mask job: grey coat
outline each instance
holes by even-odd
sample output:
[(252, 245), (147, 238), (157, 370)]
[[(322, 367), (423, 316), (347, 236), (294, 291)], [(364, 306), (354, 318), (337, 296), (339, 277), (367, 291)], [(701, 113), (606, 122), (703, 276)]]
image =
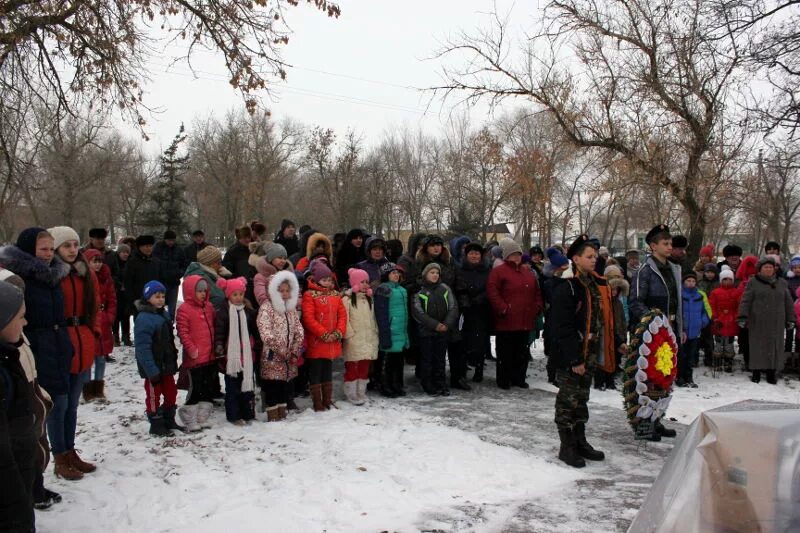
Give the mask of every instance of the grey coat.
[(756, 275), (748, 282), (740, 303), (738, 314), (738, 321), (747, 323), (749, 331), (750, 368), (760, 370), (782, 370), (784, 362), (784, 336), (787, 323), (795, 324), (795, 316), (792, 299), (789, 295), (786, 281), (781, 278), (768, 280)]

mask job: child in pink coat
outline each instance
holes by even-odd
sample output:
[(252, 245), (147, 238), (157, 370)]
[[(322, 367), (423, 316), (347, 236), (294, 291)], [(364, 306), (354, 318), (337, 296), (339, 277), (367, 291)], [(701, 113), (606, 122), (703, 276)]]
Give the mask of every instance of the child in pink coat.
[(212, 426), (208, 422), (213, 406), (214, 382), (217, 378), (217, 367), (214, 354), (214, 309), (209, 300), (210, 288), (204, 278), (198, 275), (190, 275), (185, 278), (182, 287), (184, 302), (178, 309), (176, 316), (176, 325), (179, 337), (183, 347), (182, 360), (182, 367), (189, 370), (190, 383), (185, 405), (179, 409), (179, 416), (189, 431), (195, 431), (199, 428), (208, 428)]

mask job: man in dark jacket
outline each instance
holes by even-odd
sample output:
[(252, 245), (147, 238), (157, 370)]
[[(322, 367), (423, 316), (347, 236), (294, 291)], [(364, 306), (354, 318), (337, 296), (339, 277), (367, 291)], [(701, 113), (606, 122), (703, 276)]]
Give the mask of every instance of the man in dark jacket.
[(161, 281), (167, 287), (166, 300), (167, 305), (171, 318), (175, 317), (178, 294), (182, 276), (189, 264), (186, 260), (183, 249), (176, 245), (177, 236), (175, 232), (171, 230), (167, 230), (164, 234), (163, 240), (158, 242), (154, 247), (152, 256), (160, 261), (161, 275)]
[(209, 245), (205, 240), (205, 233), (199, 229), (192, 232), (192, 242), (184, 248), (184, 254), (187, 265), (197, 261), (197, 254)]
[(254, 275), (254, 269), (249, 263), (250, 250), (249, 245), (252, 241), (252, 231), (249, 226), (245, 225), (235, 229), (235, 234), (237, 242), (228, 248), (222, 262), (222, 266), (229, 270), (232, 274), (232, 278), (239, 277), (245, 277), (250, 281)]
[(299, 240), (296, 233), (296, 227), (293, 221), (284, 218), (281, 223), (281, 227), (275, 236), (274, 242), (283, 246), (286, 250), (288, 256), (292, 256), (299, 251)]
[[(661, 224), (651, 229), (646, 236), (646, 241), (650, 247), (651, 253), (632, 281), (629, 301), (630, 323), (632, 331), (637, 326), (643, 315), (655, 307), (668, 316), (679, 343), (683, 342), (681, 293), (682, 279), (680, 266), (669, 261), (672, 247), (672, 238), (667, 225)], [(676, 437), (676, 431), (664, 427), (659, 420), (656, 424), (653, 439), (658, 440), (662, 437)]]
[(38, 442), (33, 402), (34, 394), (33, 385), (28, 380), (20, 361), (19, 347), (22, 342), (22, 331), (26, 323), (23, 292), (6, 281), (0, 281), (0, 480), (0, 530), (26, 532), (34, 530), (33, 487), (36, 474), (36, 457)]
[(558, 428), (561, 445), (558, 458), (571, 466), (579, 468), (585, 466), (585, 460), (603, 460), (605, 456), (603, 452), (594, 449), (586, 440), (585, 427), (589, 417), (588, 403), (592, 378), (596, 367), (615, 366), (616, 359), (615, 346), (620, 345), (619, 352), (624, 353), (624, 340), (615, 337), (614, 318), (611, 303), (611, 292), (606, 280), (595, 272), (598, 254), (586, 235), (580, 235), (566, 251), (574, 265), (559, 278), (553, 278), (553, 290), (550, 313), (552, 338), (551, 357), (556, 368), (559, 390), (555, 405), (555, 422)]
[(126, 297), (126, 304), (131, 314), (135, 317), (138, 313), (134, 304), (135, 300), (142, 294), (145, 284), (150, 281), (156, 280), (162, 282), (161, 265), (159, 260), (153, 257), (153, 249), (156, 239), (151, 235), (141, 235), (136, 238), (136, 248), (131, 255), (126, 265), (123, 281)]
[(688, 246), (688, 241), (686, 237), (682, 235), (672, 236), (672, 249), (668, 258), (670, 262), (679, 266), (681, 270), (681, 275), (687, 274), (693, 270), (687, 259), (686, 250)]
[(487, 282), (491, 270), (488, 263), (483, 257), (483, 247), (477, 243), (469, 243), (464, 248), (464, 255), (461, 267), (457, 269), (455, 289), (459, 308), (463, 316), (463, 323), (461, 331), (461, 349), (465, 362), (471, 364), (475, 370), (472, 380), (477, 383), (482, 382), (483, 376), (485, 353), (485, 346), (488, 340), (491, 320), (491, 309), (486, 291)]

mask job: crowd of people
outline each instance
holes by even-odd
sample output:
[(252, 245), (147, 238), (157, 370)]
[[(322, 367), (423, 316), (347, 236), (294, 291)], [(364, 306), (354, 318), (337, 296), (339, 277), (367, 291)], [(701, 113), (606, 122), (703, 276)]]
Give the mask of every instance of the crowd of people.
[[(525, 388), (532, 341), (542, 336), (549, 380), (559, 388), (555, 403), (555, 421), (561, 441), (559, 459), (576, 468), (605, 457), (585, 440), (590, 388), (616, 388), (631, 329), (654, 307), (665, 313), (680, 342), (677, 386), (694, 388), (693, 369), (702, 363), (716, 371), (733, 372), (737, 344), (752, 380), (774, 383), (785, 364), (798, 368), (797, 318), (800, 314), (800, 256), (793, 257), (784, 273), (778, 244), (769, 242), (762, 257), (746, 256), (732, 243), (722, 249), (723, 260), (717, 263), (715, 245), (704, 246), (695, 265), (686, 264), (686, 239), (660, 224), (647, 233), (648, 254), (643, 263), (638, 249), (613, 258), (598, 240), (581, 234), (568, 246), (534, 247), (526, 252), (511, 238), (483, 244), (462, 236), (446, 242), (439, 234), (413, 234), (407, 245), (356, 229), (331, 236), (285, 219), (274, 236), (258, 221), (235, 229), (236, 242), (224, 252), (206, 242), (202, 230), (193, 232), (189, 246), (178, 245), (175, 231), (122, 239), (111, 250), (106, 229), (92, 228), (85, 248), (76, 230), (65, 226), (24, 229), (13, 244), (0, 248), (0, 457), (4, 479), (0, 521), (24, 531), (34, 528), (33, 508), (46, 509), (62, 498), (44, 486), (43, 474), (52, 452), (55, 476), (78, 481), (97, 467), (79, 456), (75, 444), (80, 400), (107, 402), (104, 373), (115, 346), (133, 346), (145, 392), (143, 396), (151, 434), (164, 437), (174, 431), (195, 432), (210, 427), (215, 403), (223, 404), (227, 421), (241, 427), (255, 420), (258, 403), (270, 423), (286, 419), (298, 395), (308, 395), (317, 413), (336, 408), (332, 361), (344, 358), (343, 397), (353, 405), (365, 405), (369, 391), (391, 398), (407, 395), (404, 366), (412, 364), (424, 394), (449, 397), (453, 388), (467, 391), (483, 381), (486, 361), (496, 361), (496, 384), (500, 389)], [(652, 440), (675, 436), (675, 431), (658, 422)], [(177, 406), (179, 389), (188, 391), (183, 405)]]

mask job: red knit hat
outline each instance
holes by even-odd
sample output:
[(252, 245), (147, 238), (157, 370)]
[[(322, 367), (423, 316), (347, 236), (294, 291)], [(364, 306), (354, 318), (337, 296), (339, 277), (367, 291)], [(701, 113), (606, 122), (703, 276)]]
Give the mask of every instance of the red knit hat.
[(243, 277), (236, 278), (227, 280), (223, 278), (219, 278), (216, 283), (217, 286), (225, 292), (226, 299), (230, 297), (233, 293), (237, 291), (245, 292), (247, 287), (247, 280)]
[(93, 258), (98, 257), (102, 260), (103, 258), (103, 253), (98, 250), (92, 248), (90, 249), (86, 249), (83, 253), (84, 257), (87, 262), (91, 262)]
[(715, 254), (715, 247), (714, 243), (710, 243), (700, 249), (699, 255), (705, 257), (713, 257)]

